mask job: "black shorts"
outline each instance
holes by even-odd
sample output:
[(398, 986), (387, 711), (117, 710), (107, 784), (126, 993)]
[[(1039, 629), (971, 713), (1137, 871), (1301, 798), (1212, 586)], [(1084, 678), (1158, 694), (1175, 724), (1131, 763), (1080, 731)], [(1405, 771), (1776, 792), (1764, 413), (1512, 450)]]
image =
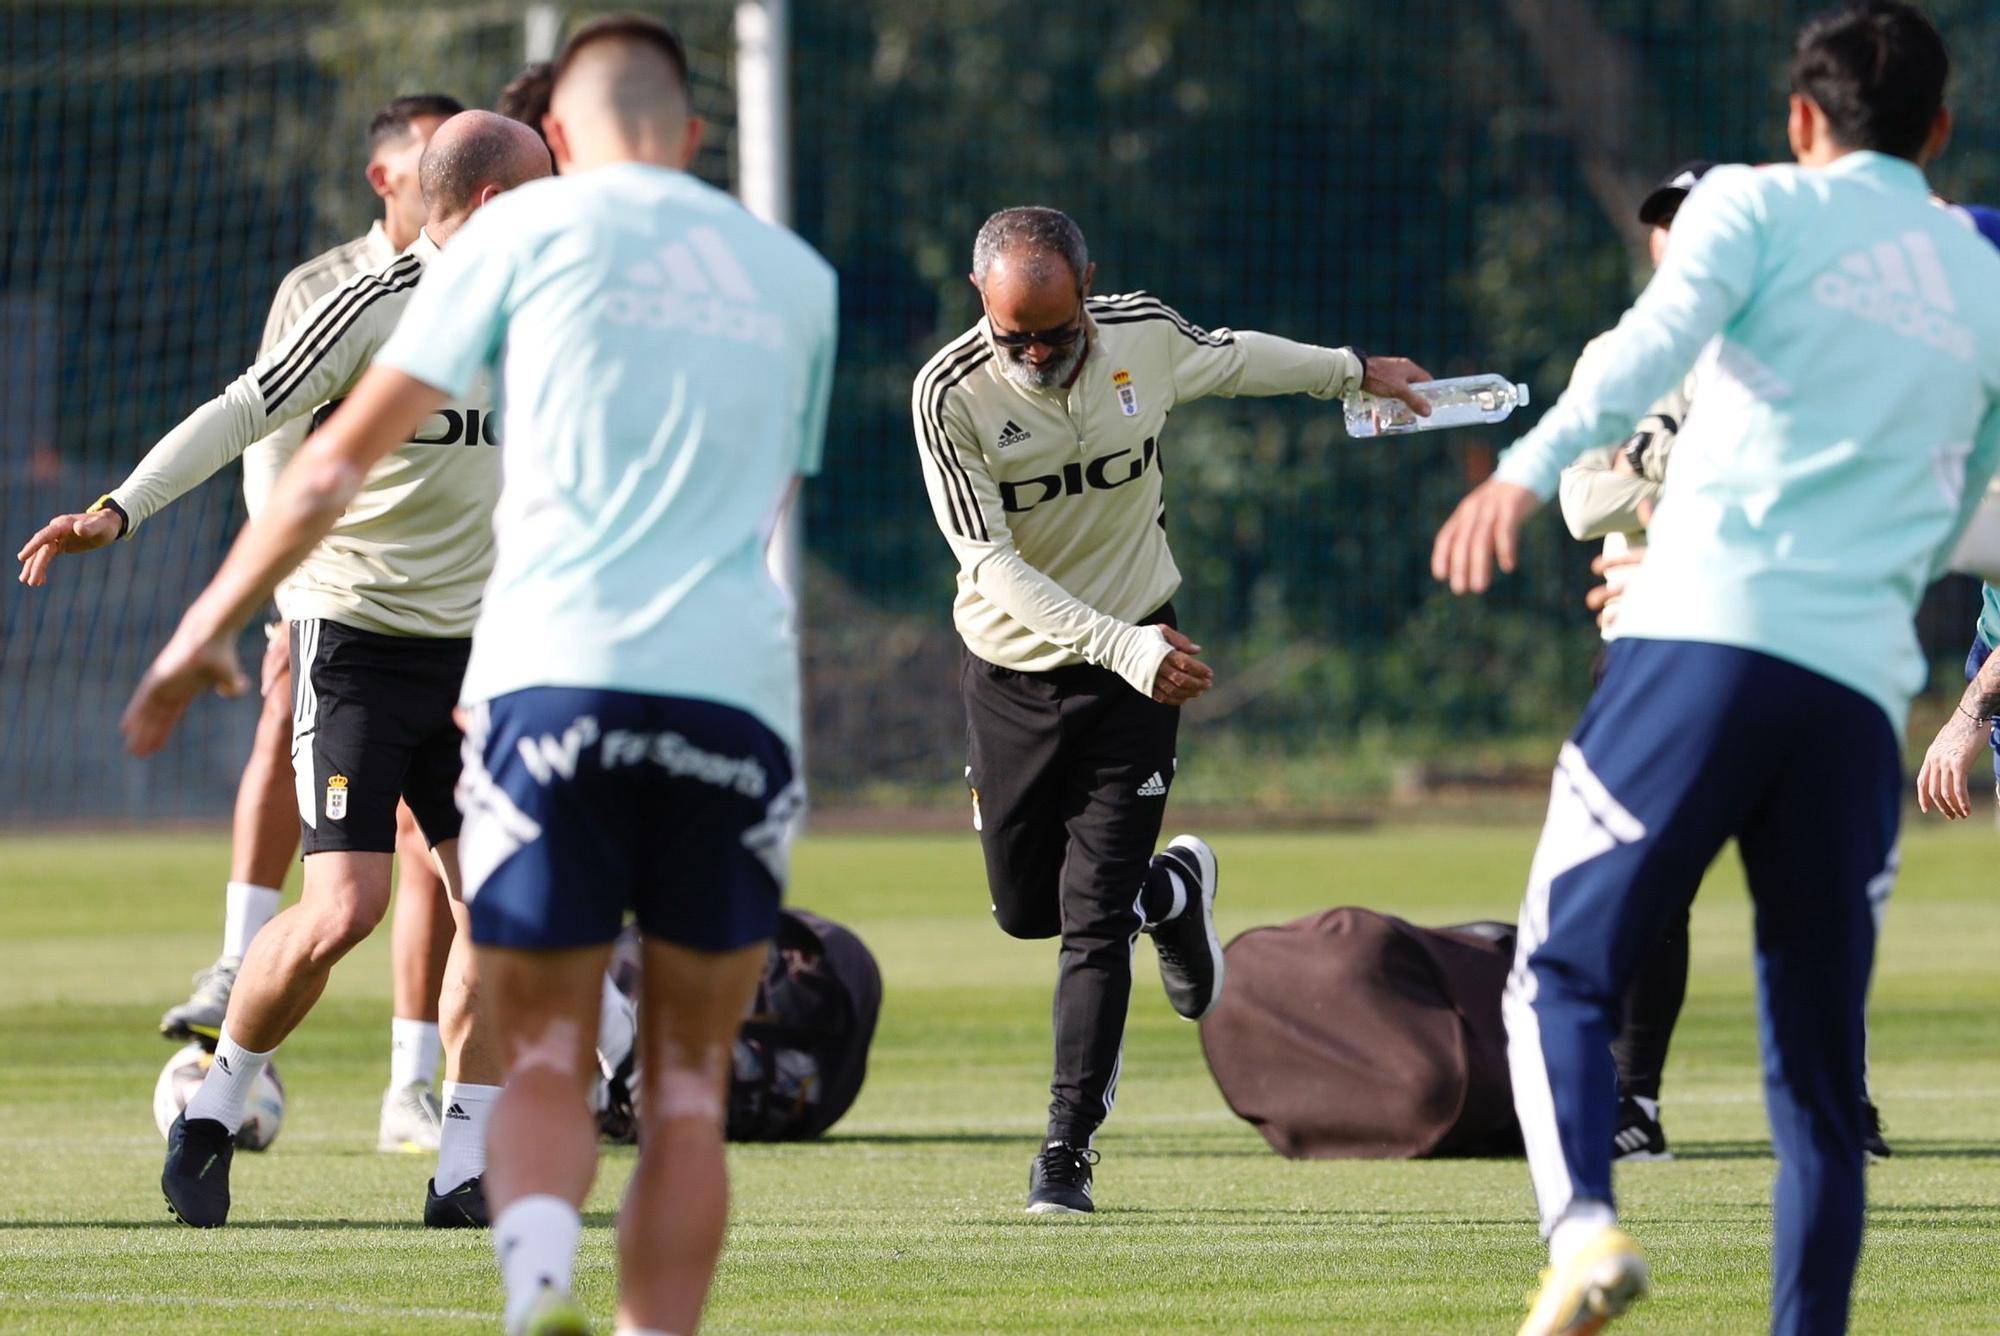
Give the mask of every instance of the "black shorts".
[(290, 623), (294, 707), (292, 753), (305, 854), (327, 851), (394, 852), (397, 799), (406, 800), (428, 843), (433, 846), (458, 836), (461, 822), (454, 794), (460, 770), (462, 735), (452, 717), (470, 651), (470, 640), (391, 636), (322, 619), (305, 619)]

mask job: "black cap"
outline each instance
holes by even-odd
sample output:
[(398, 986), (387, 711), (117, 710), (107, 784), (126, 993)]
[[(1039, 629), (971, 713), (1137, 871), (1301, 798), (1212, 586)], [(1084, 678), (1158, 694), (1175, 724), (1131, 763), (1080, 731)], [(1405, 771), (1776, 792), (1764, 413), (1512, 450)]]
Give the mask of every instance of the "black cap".
[(1661, 181), (1641, 202), (1638, 212), (1638, 221), (1647, 226), (1655, 226), (1677, 209), (1693, 186), (1717, 164), (1704, 160), (1693, 160), (1678, 166)]

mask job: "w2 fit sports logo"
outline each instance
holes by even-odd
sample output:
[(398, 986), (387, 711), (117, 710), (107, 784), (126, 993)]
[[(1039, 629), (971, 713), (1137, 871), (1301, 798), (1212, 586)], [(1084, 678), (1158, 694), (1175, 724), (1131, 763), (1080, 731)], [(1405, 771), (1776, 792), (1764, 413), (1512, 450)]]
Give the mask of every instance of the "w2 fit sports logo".
[(1970, 328), (1947, 317), (1957, 307), (1933, 242), (1925, 233), (1913, 231), (1841, 257), (1837, 268), (1821, 273), (1813, 283), (1814, 297), (1821, 305), (1887, 326), (1899, 334), (1917, 339), (1961, 361), (1970, 362), (1975, 354), (1975, 338)]
[(610, 290), (605, 296), (604, 317), (617, 324), (681, 330), (777, 349), (785, 344), (785, 326), (775, 314), (761, 307), (758, 291), (720, 233), (706, 225), (689, 228), (683, 240), (664, 244), (653, 257), (626, 268), (622, 278), (634, 286)]

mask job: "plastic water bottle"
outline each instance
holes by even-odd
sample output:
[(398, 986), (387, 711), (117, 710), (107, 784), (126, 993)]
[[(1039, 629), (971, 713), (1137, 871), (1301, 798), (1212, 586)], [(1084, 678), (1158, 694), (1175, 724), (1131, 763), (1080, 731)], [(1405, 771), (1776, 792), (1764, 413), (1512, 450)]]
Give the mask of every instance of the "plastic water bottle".
[(1415, 383), (1412, 388), (1423, 394), (1433, 408), (1430, 417), (1419, 417), (1400, 400), (1356, 392), (1343, 398), (1345, 425), (1350, 436), (1357, 438), (1435, 430), (1477, 423), (1494, 423), (1507, 418), (1514, 409), (1529, 403), (1529, 387), (1494, 372), (1471, 376)]

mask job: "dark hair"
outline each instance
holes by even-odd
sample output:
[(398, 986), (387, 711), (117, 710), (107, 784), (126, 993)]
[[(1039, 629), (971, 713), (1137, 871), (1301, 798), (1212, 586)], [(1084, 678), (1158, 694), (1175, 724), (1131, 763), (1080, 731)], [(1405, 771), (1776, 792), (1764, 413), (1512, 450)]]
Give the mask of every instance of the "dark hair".
[(367, 134), (367, 144), (371, 155), (387, 140), (404, 138), (411, 130), (413, 121), (419, 118), (447, 119), (465, 110), (457, 99), (441, 93), (421, 93), (394, 98), (380, 109), (371, 120)]
[(1922, 151), (1942, 104), (1950, 66), (1945, 46), (1935, 26), (1919, 9), (1900, 0), (1864, 0), (1813, 16), (1799, 31), (1791, 66), (1791, 90), (1811, 99), (1826, 116), (1834, 138), (1847, 149), (1879, 151), (1912, 160)]
[(673, 30), (656, 20), (636, 14), (614, 14), (593, 19), (583, 24), (571, 35), (554, 63), (550, 87), (560, 82), (581, 50), (597, 42), (614, 40), (640, 43), (650, 46), (666, 59), (674, 74), (683, 97), (692, 105), (691, 80), (684, 46)]
[(495, 104), (495, 111), (529, 126), (539, 135), (543, 134), (541, 122), (548, 109), (554, 81), (555, 67), (551, 61), (538, 61), (528, 65), (503, 87)]

